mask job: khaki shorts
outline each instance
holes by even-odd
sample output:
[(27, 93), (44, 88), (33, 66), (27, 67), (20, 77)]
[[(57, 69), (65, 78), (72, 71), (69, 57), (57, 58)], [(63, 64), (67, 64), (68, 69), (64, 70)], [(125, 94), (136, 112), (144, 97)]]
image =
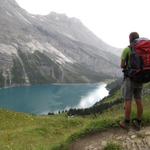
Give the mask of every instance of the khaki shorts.
[(142, 83), (138, 83), (133, 81), (129, 78), (125, 78), (125, 79), (122, 86), (122, 94), (125, 101), (129, 100), (133, 100), (132, 99), (134, 95), (134, 99), (137, 100), (137, 99), (140, 100), (142, 99), (142, 90), (143, 86)]

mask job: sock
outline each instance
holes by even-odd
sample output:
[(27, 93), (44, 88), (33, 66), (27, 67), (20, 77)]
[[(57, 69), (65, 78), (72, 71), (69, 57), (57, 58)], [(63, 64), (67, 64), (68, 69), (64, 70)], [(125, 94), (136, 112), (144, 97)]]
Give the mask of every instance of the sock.
[(141, 120), (137, 119), (137, 121), (140, 125), (141, 121)]
[(125, 119), (125, 123), (130, 123), (130, 120), (129, 119)]

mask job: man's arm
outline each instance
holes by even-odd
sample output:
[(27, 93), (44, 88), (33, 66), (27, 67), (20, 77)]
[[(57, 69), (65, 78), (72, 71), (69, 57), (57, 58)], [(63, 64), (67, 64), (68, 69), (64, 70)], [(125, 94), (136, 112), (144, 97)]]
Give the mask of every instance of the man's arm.
[(127, 67), (127, 62), (129, 49), (127, 48), (126, 47), (123, 51), (122, 55), (121, 56), (121, 62), (120, 66), (123, 70), (124, 69)]
[(120, 66), (123, 70), (124, 69), (126, 68), (126, 64), (125, 60), (121, 59), (121, 63)]

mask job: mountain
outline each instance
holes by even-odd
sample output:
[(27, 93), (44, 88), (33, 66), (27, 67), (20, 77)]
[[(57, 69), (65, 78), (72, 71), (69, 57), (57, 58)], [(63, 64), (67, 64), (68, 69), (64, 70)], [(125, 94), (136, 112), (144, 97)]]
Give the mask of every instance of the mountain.
[(15, 0), (0, 0), (0, 69), (0, 86), (10, 86), (26, 84), (53, 83), (76, 82), (96, 82), (104, 80), (104, 79), (113, 78), (120, 76), (119, 62), (119, 57), (114, 54), (117, 49), (113, 48), (105, 43), (94, 35), (90, 30), (83, 25), (81, 21), (75, 18), (70, 18), (63, 14), (58, 14), (53, 12), (48, 15), (44, 16), (38, 15), (34, 15), (30, 14), (23, 9), (19, 7)]

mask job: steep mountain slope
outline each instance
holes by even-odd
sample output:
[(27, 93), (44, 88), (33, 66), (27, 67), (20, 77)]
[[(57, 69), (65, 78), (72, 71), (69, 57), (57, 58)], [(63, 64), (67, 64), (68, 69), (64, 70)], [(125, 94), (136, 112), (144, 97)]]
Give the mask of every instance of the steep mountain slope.
[(108, 48), (113, 52), (112, 48), (100, 40), (77, 19), (75, 18), (69, 18), (65, 15), (61, 14), (52, 13), (46, 16), (34, 15), (27, 13), (26, 11), (19, 7), (15, 0), (0, 0), (0, 69), (0, 86), (9, 86), (21, 84), (51, 83), (56, 82), (97, 82), (103, 80), (107, 78), (115, 78), (120, 76), (119, 62), (119, 58), (112, 53), (108, 52)]

